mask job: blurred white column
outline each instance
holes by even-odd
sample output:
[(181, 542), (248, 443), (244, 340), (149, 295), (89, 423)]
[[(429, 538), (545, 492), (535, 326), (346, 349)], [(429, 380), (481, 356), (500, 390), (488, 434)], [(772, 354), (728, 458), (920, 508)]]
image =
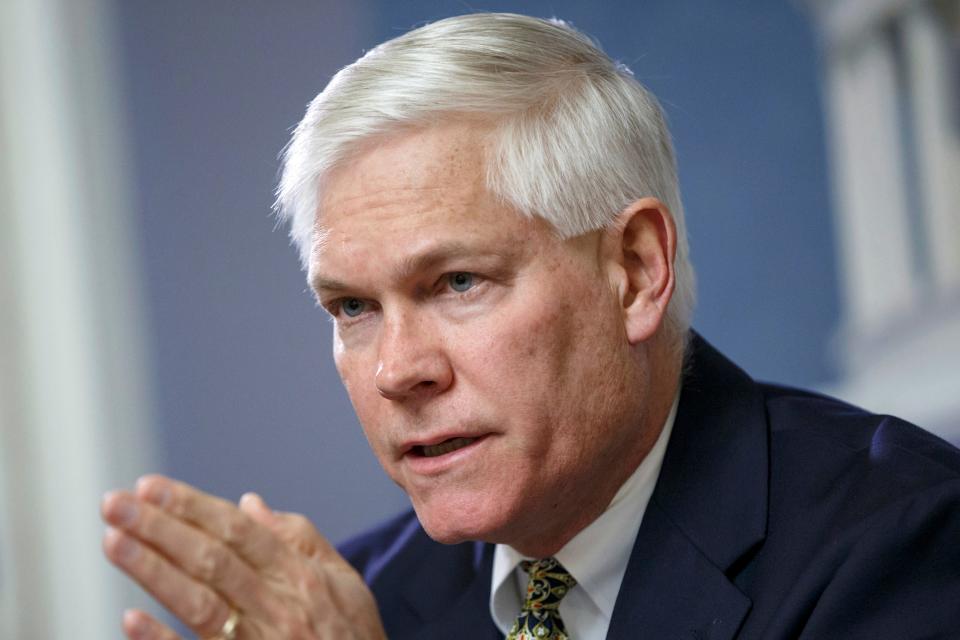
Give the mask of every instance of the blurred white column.
[(844, 378), (828, 391), (874, 411), (902, 416), (960, 444), (960, 183), (959, 79), (951, 69), (950, 34), (949, 16), (960, 17), (960, 0), (809, 0), (822, 38), (826, 101), (832, 157), (834, 201), (844, 287), (843, 316), (837, 342)]
[(122, 607), (146, 600), (102, 558), (98, 502), (104, 489), (130, 482), (153, 462), (138, 272), (122, 141), (123, 127), (114, 61), (112, 23), (105, 0), (1, 0), (0, 9), (0, 421), (0, 638), (25, 639), (119, 638)]
[(960, 294), (960, 115), (954, 111), (958, 108), (954, 94), (958, 79), (951, 78), (951, 71), (960, 72), (960, 65), (951, 65), (949, 47), (950, 27), (929, 3), (915, 3), (905, 14), (903, 21), (906, 59), (910, 76), (916, 138), (918, 143), (917, 154), (920, 184), (924, 199), (924, 213), (926, 217), (927, 245), (930, 249), (934, 289), (940, 298)]
[(900, 144), (894, 65), (891, 51), (881, 33), (868, 33), (855, 44), (829, 52), (828, 89), (830, 145), (836, 178), (834, 185), (836, 207), (835, 220), (838, 226), (847, 323), (860, 335), (880, 332), (889, 320), (905, 314), (915, 302), (907, 208), (917, 204), (907, 202), (903, 151)]

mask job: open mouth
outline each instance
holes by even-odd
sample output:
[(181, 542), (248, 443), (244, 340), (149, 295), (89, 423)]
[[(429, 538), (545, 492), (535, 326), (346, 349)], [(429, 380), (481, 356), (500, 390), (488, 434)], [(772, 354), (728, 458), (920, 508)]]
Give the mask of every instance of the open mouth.
[(471, 444), (478, 438), (456, 437), (437, 444), (432, 445), (414, 446), (411, 451), (415, 455), (425, 457), (437, 457), (455, 451)]

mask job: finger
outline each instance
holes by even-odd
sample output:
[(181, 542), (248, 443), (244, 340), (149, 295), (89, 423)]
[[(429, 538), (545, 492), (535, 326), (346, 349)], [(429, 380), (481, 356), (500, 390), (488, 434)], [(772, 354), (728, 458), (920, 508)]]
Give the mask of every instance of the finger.
[(284, 549), (275, 536), (269, 530), (257, 525), (252, 519), (230, 502), (203, 492), (189, 485), (158, 475), (149, 475), (138, 480), (135, 493), (139, 498), (156, 505), (216, 537), (235, 550), (255, 568), (265, 568), (272, 564)]
[(182, 640), (180, 636), (166, 625), (160, 622), (145, 612), (138, 610), (129, 610), (124, 613), (122, 626), (125, 633), (130, 640)]
[(297, 549), (302, 554), (324, 558), (338, 555), (335, 549), (307, 518), (301, 514), (281, 512), (271, 510), (260, 496), (254, 493), (248, 493), (242, 496), (240, 502), (240, 508), (254, 520), (273, 531), (280, 539)]
[(228, 547), (218, 540), (152, 505), (138, 500), (128, 492), (110, 492), (104, 498), (102, 507), (104, 518), (108, 523), (134, 536), (167, 558), (171, 563), (202, 583), (208, 584), (234, 604), (246, 611), (267, 614), (276, 609), (276, 604), (257, 573)]
[(187, 625), (200, 637), (208, 637), (218, 633), (231, 614), (231, 608), (216, 592), (173, 567), (166, 558), (126, 533), (117, 529), (109, 528), (104, 538), (103, 544), (105, 556), (137, 582), (173, 614)]

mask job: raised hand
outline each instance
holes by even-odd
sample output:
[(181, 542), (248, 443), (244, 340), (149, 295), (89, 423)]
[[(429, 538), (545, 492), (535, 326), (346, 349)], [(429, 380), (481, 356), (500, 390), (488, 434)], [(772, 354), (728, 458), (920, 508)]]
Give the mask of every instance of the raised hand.
[[(118, 491), (106, 494), (101, 505), (103, 518), (110, 526), (104, 538), (104, 550), (108, 559), (136, 581), (201, 638), (229, 637), (238, 640), (351, 638), (358, 639), (384, 639), (385, 635), (373, 597), (361, 578), (302, 515), (273, 512), (256, 494), (246, 494), (237, 505), (160, 475), (141, 478), (134, 492)], [(140, 610), (125, 613), (122, 628), (131, 640), (174, 639), (179, 637), (173, 630)]]

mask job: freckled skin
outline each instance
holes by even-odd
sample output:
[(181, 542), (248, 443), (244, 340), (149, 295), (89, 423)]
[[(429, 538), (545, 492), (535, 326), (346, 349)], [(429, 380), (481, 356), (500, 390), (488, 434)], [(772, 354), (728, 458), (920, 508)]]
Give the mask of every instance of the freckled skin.
[[(370, 444), (385, 470), (409, 495), (426, 532), (443, 543), (476, 540), (507, 543), (532, 556), (549, 556), (606, 508), (616, 490), (641, 461), (656, 439), (672, 395), (656, 386), (648, 347), (627, 340), (622, 302), (615, 283), (617, 246), (602, 232), (563, 241), (540, 219), (526, 219), (485, 191), (483, 169), (483, 128), (461, 122), (385, 138), (333, 173), (326, 182), (318, 227), (324, 240), (315, 246), (309, 274), (348, 285), (335, 296), (362, 299), (365, 311), (357, 321), (338, 317), (334, 334), (334, 359)], [(424, 476), (413, 472), (402, 453), (403, 442), (450, 430), (489, 435), (472, 454), (441, 474)], [(446, 241), (466, 243), (471, 249), (442, 263), (400, 276), (404, 261)], [(475, 288), (463, 297), (442, 285), (447, 272), (477, 273)], [(494, 269), (475, 254), (502, 253)], [(317, 291), (322, 303), (328, 302), (329, 292)]]

